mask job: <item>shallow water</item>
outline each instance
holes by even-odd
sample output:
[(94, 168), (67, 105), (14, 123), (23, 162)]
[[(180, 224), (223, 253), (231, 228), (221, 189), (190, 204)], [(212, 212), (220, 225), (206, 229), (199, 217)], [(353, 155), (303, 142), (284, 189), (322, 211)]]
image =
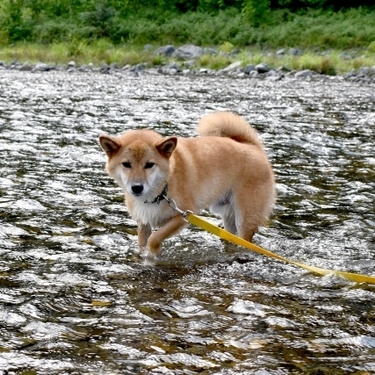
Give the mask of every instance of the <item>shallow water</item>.
[(120, 190), (104, 171), (105, 158), (97, 143), (99, 133), (118, 134), (129, 128), (150, 127), (164, 134), (192, 135), (197, 121), (203, 114), (213, 110), (231, 110), (245, 116), (260, 132), (275, 170), (278, 183), (278, 202), (269, 226), (255, 236), (256, 243), (285, 257), (321, 267), (375, 275), (375, 198), (375, 87), (349, 83), (339, 78), (326, 78), (309, 81), (287, 80), (275, 82), (256, 79), (173, 77), (149, 74), (139, 77), (121, 75), (71, 74), (61, 72), (33, 73), (0, 71), (0, 371), (9, 374), (310, 374), (375, 374), (375, 286), (354, 283), (332, 276), (319, 277), (297, 268), (225, 243), (195, 228), (186, 229), (182, 234), (165, 242), (161, 259), (157, 267), (144, 267), (136, 253), (135, 223), (127, 216)]

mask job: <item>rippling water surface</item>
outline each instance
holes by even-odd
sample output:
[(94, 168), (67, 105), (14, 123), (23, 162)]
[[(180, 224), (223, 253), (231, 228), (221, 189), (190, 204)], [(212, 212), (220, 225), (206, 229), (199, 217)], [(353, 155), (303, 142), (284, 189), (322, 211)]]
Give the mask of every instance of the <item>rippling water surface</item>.
[(164, 134), (193, 135), (196, 123), (203, 114), (215, 110), (232, 110), (246, 117), (261, 133), (278, 179), (278, 202), (269, 226), (256, 235), (255, 242), (285, 257), (321, 267), (375, 275), (375, 104), (374, 87), (357, 85), (338, 78), (308, 81), (286, 80), (274, 82), (250, 79), (175, 77), (148, 74), (140, 77), (52, 72), (40, 74), (0, 71), (0, 373), (12, 374), (363, 374), (375, 373), (375, 286), (353, 283), (334, 276), (319, 277), (297, 268), (225, 243), (195, 228), (186, 229), (182, 234), (165, 242), (161, 259), (157, 267), (144, 267), (136, 253), (135, 224), (127, 215), (120, 190), (104, 171), (105, 158), (97, 143), (99, 133), (117, 134), (131, 128), (150, 127)]

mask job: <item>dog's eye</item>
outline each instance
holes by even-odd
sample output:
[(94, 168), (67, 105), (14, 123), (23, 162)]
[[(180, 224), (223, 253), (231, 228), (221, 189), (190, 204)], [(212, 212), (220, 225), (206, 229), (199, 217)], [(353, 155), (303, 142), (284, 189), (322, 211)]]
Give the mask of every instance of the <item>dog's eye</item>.
[(122, 164), (125, 168), (130, 169), (131, 167), (131, 163), (129, 162), (123, 162)]
[(145, 165), (145, 169), (150, 169), (156, 164), (152, 162), (151, 162), (147, 162)]

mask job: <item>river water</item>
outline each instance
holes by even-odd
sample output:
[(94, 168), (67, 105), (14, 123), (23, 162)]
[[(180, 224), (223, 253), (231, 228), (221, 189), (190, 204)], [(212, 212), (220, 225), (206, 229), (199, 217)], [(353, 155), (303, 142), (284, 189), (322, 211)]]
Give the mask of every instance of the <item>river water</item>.
[(2, 70), (0, 77), (0, 374), (363, 374), (375, 373), (375, 286), (350, 282), (335, 276), (316, 276), (304, 270), (223, 242), (214, 236), (192, 227), (166, 242), (158, 266), (145, 268), (136, 253), (135, 223), (127, 216), (121, 191), (104, 171), (105, 156), (96, 142), (100, 133), (118, 134), (128, 129), (150, 127), (166, 135), (192, 136), (199, 117), (213, 110), (235, 111), (250, 121), (260, 132), (277, 177), (278, 199), (270, 224), (255, 236), (255, 243), (288, 258), (319, 267), (375, 275), (375, 87), (350, 83), (340, 78), (286, 79), (277, 82), (255, 78), (167, 76), (152, 74), (134, 77), (119, 73), (112, 75), (55, 72), (33, 73)]

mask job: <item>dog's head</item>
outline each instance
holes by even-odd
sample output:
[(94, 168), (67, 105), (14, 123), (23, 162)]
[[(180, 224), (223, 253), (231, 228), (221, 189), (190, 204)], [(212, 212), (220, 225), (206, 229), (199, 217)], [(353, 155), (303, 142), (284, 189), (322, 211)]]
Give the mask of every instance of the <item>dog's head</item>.
[(134, 130), (117, 137), (105, 135), (99, 136), (99, 144), (106, 154), (108, 158), (106, 166), (107, 171), (123, 189), (125, 192), (134, 197), (142, 197), (142, 199), (153, 199), (156, 195), (160, 194), (160, 187), (165, 185), (169, 174), (169, 159), (176, 147), (177, 143), (177, 137), (172, 137), (164, 138), (159, 134), (149, 130)]

